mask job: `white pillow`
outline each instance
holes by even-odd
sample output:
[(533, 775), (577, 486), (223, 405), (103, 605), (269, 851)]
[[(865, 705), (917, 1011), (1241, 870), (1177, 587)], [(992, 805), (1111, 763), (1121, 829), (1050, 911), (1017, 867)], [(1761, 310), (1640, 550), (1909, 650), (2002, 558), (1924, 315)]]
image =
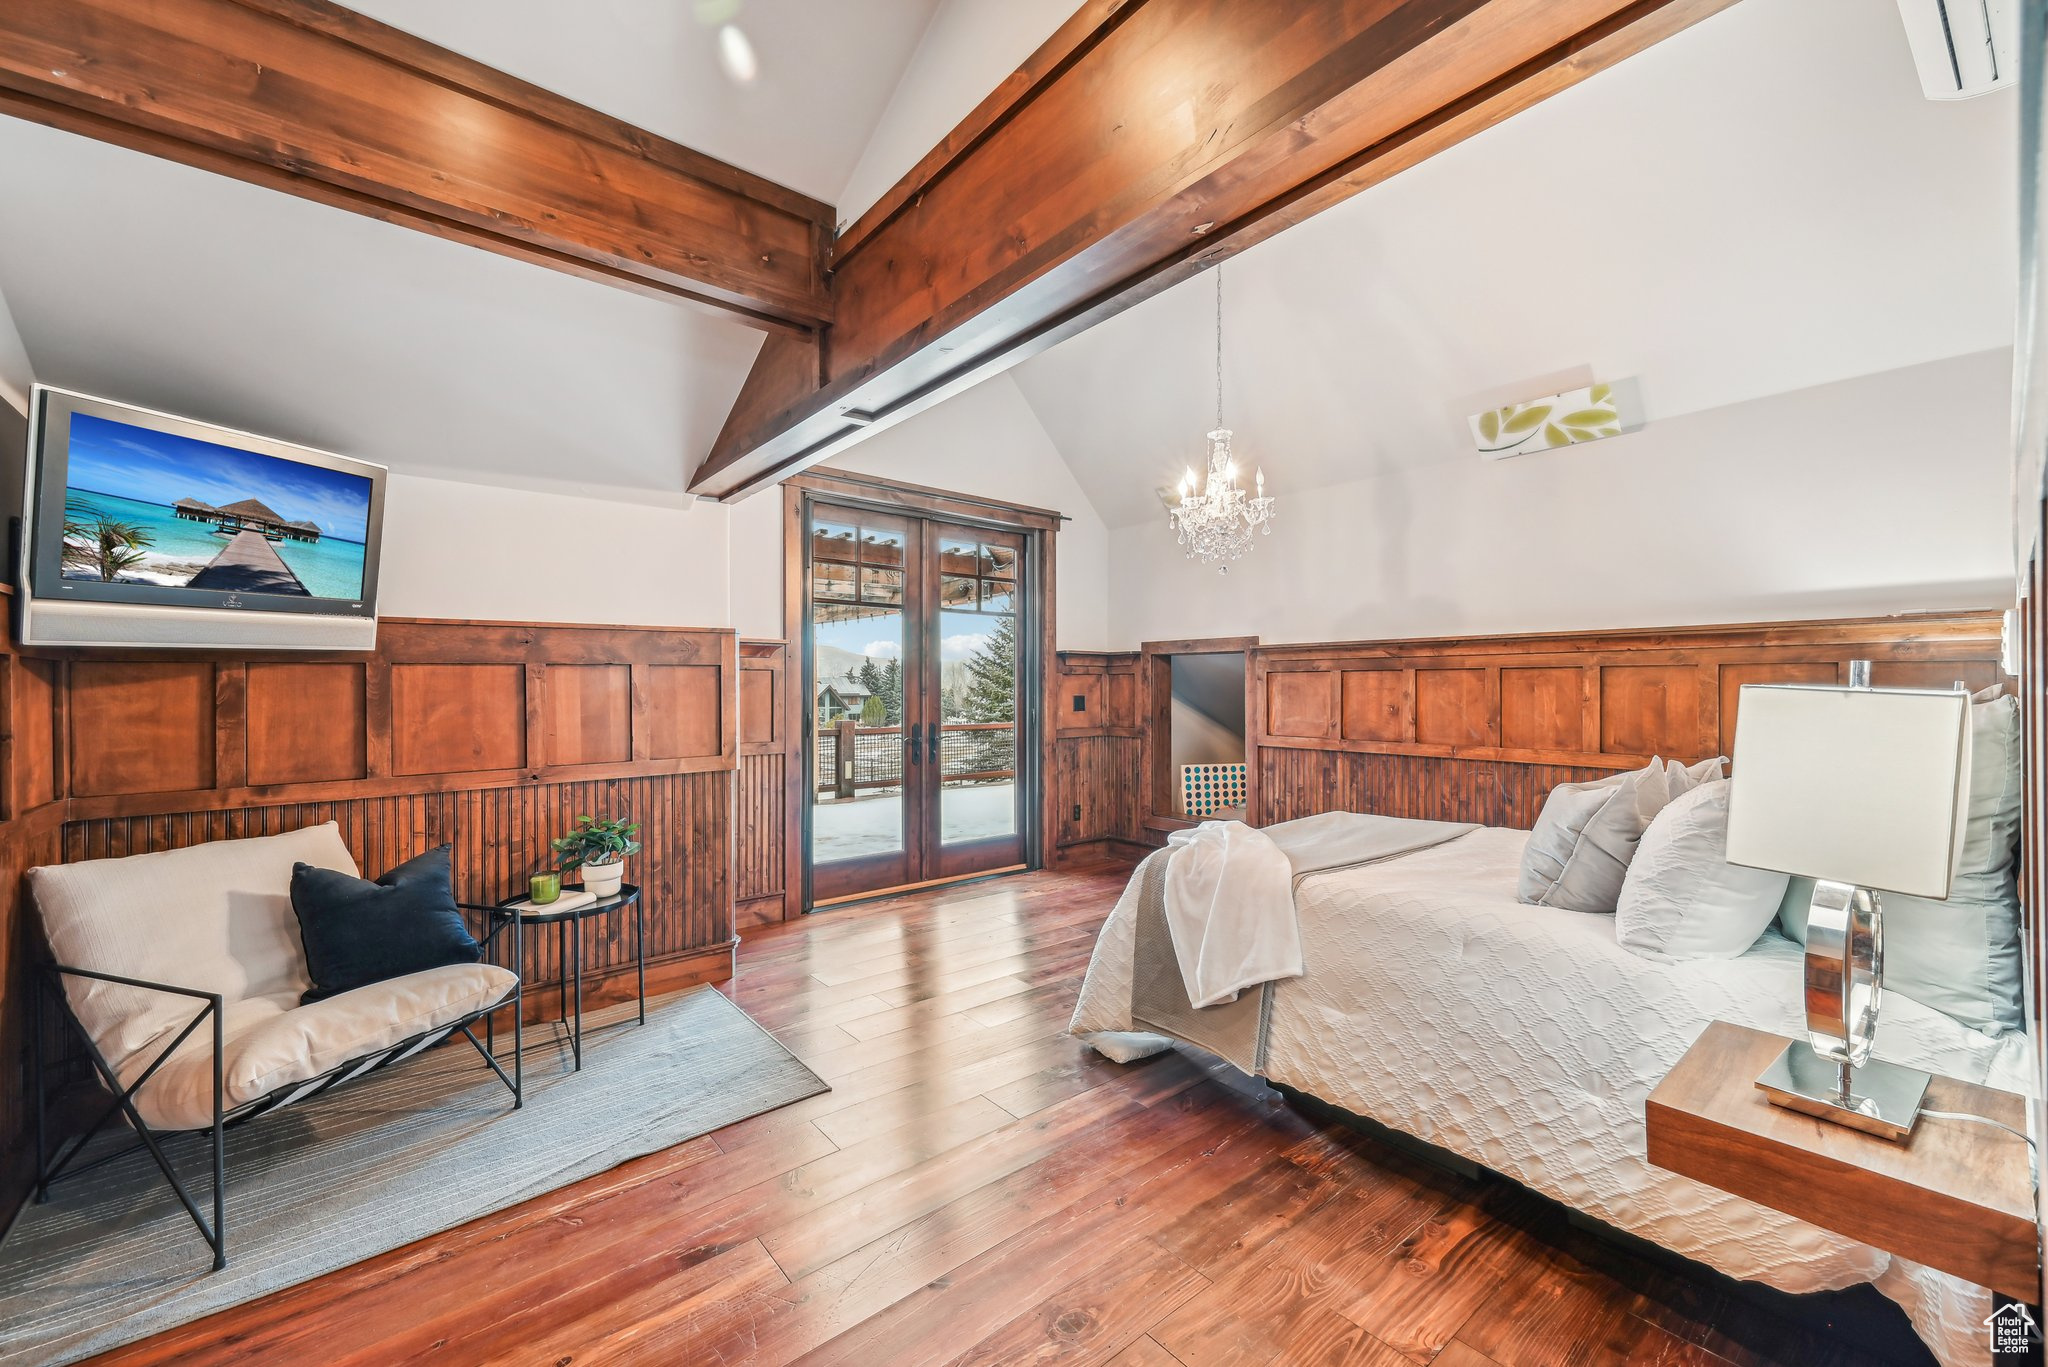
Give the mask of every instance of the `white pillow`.
[(1643, 957), (1666, 961), (1735, 958), (1747, 951), (1775, 919), (1789, 880), (1786, 874), (1729, 864), (1726, 859), (1726, 835), (1730, 781), (1720, 779), (1691, 789), (1663, 808), (1649, 826), (1628, 869), (1617, 906), (1616, 933), (1618, 943)]
[(1723, 760), (1716, 758), (1688, 767), (1655, 757), (1645, 768), (1594, 781), (1560, 784), (1548, 795), (1524, 850), (1517, 893), (1522, 902), (1592, 913), (1613, 913), (1639, 841), (1659, 811), (1698, 784), (1719, 777)]

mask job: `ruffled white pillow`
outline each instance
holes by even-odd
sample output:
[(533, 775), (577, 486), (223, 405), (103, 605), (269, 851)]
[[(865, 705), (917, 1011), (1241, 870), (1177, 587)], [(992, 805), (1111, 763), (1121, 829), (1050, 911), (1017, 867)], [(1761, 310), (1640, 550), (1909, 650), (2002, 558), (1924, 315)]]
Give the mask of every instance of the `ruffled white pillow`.
[(1616, 936), (1620, 944), (1643, 957), (1667, 961), (1735, 958), (1747, 951), (1775, 919), (1789, 880), (1786, 874), (1731, 864), (1726, 861), (1726, 834), (1730, 781), (1720, 780), (1694, 787), (1662, 809), (1645, 832), (1627, 872), (1617, 905)]

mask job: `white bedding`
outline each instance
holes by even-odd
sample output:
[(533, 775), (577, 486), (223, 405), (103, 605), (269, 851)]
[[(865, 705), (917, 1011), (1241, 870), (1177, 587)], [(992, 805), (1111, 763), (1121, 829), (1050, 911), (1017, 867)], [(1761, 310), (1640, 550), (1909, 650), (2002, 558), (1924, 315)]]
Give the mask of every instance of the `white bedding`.
[[(1490, 827), (1396, 860), (1309, 877), (1296, 889), (1306, 975), (1274, 988), (1267, 1076), (1471, 1159), (1590, 1215), (1730, 1274), (1799, 1293), (1871, 1281), (1900, 1303), (1944, 1364), (1989, 1362), (1982, 1321), (1992, 1310), (1989, 1292), (1649, 1165), (1645, 1156), (1644, 1099), (1712, 1019), (1799, 1036), (1800, 948), (1772, 931), (1737, 960), (1657, 963), (1633, 955), (1614, 942), (1613, 917), (1523, 905), (1514, 896), (1525, 832)], [(1897, 994), (1887, 994), (1875, 1053), (1891, 1060), (2014, 1091), (2029, 1092), (2026, 1036), (1992, 1039)], [(1167, 1046), (1158, 1037), (1127, 1035), (1136, 884), (1128, 888), (1101, 933), (1070, 1028), (1112, 1057), (1129, 1059)]]

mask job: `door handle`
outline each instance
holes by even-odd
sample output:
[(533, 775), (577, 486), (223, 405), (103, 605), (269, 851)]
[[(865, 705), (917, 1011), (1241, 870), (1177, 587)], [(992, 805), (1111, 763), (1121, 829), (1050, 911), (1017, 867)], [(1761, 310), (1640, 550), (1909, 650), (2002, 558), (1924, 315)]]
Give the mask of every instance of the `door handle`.
[(927, 750), (933, 763), (939, 765), (942, 769), (941, 729), (937, 723), (926, 723), (926, 742)]
[(904, 727), (907, 733), (909, 745), (909, 763), (914, 767), (922, 764), (919, 729), (914, 723)]

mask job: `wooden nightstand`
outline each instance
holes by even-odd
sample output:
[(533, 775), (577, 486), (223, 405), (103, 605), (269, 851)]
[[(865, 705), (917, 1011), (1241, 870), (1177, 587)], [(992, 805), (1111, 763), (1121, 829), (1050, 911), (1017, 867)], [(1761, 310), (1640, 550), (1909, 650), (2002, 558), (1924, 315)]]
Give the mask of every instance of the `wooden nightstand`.
[[(1646, 1109), (1649, 1161), (1661, 1167), (2030, 1304), (2042, 1299), (2029, 1145), (2012, 1134), (1987, 1126), (1922, 1116), (1908, 1141), (1896, 1143), (1772, 1105), (1753, 1082), (1788, 1042), (1780, 1036), (1716, 1021), (1649, 1096)], [(2026, 1131), (2026, 1103), (2015, 1094), (1936, 1076), (1926, 1092), (1925, 1109), (1974, 1114)]]

